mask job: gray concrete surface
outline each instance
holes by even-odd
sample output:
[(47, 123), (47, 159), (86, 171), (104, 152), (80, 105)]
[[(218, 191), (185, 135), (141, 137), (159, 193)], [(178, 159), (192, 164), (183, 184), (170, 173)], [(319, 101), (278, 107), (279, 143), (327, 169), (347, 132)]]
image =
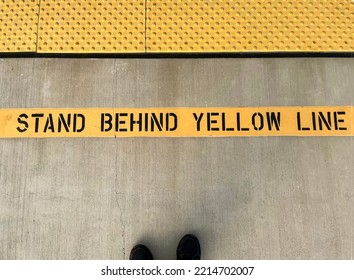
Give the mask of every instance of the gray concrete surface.
[[(136, 242), (146, 242), (157, 259), (174, 259), (176, 246), (183, 234), (190, 232), (197, 234), (201, 241), (203, 259), (352, 259), (354, 235), (353, 200), (354, 149), (352, 137), (266, 138), (253, 138), (97, 139), (0, 139), (0, 259), (127, 259), (131, 248)], [(354, 105), (354, 60), (347, 58), (311, 58), (267, 59), (143, 59), (0, 59), (0, 107), (123, 107), (200, 106)]]

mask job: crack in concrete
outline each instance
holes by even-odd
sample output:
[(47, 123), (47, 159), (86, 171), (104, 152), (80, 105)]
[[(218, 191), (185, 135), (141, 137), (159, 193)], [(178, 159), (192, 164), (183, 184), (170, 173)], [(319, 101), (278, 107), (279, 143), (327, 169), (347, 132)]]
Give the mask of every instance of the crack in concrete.
[(125, 237), (125, 233), (126, 227), (123, 218), (123, 211), (119, 202), (118, 195), (119, 195), (118, 191), (116, 191), (115, 200), (116, 198), (116, 203), (120, 212), (120, 215), (119, 220), (122, 226), (122, 235), (121, 233), (123, 245), (122, 252), (125, 260), (126, 255), (125, 244), (126, 242)]
[(115, 143), (115, 153), (116, 151), (115, 160), (115, 190), (114, 188), (115, 193), (115, 197), (116, 203), (118, 207), (120, 214), (120, 215), (119, 219), (122, 226), (122, 232), (121, 237), (122, 235), (123, 249), (122, 247), (123, 258), (126, 259), (126, 251), (125, 247), (126, 242), (125, 238), (126, 226), (123, 219), (123, 210), (119, 202), (118, 194), (119, 196), (120, 192), (119, 194), (117, 187), (118, 187), (118, 174), (117, 170), (118, 166), (117, 161), (118, 163), (117, 143), (116, 139), (114, 139)]
[(106, 193), (97, 195), (85, 195), (84, 197), (76, 198), (71, 198), (64, 196), (61, 195), (47, 198), (42, 196), (40, 196), (36, 193), (33, 192), (21, 195), (15, 196), (12, 195), (7, 193), (0, 193), (0, 195), (10, 197), (8, 198), (15, 199), (20, 199), (26, 197), (28, 197), (32, 195), (36, 195), (36, 197), (40, 199), (45, 201), (50, 200), (57, 200), (55, 199), (74, 201), (81, 201), (85, 199), (98, 197), (102, 197), (107, 195), (111, 195), (114, 193), (111, 191)]

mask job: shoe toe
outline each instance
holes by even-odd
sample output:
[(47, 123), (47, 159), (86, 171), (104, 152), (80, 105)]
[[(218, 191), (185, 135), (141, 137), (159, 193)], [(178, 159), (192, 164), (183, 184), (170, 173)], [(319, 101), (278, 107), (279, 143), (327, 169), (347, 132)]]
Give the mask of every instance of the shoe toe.
[(150, 251), (145, 245), (139, 244), (140, 245), (136, 245), (131, 251), (129, 260), (153, 260), (153, 257)]
[(177, 259), (180, 260), (200, 260), (201, 258), (201, 250), (200, 245), (198, 240), (194, 235), (188, 234), (181, 239), (181, 240), (178, 246), (177, 251)]

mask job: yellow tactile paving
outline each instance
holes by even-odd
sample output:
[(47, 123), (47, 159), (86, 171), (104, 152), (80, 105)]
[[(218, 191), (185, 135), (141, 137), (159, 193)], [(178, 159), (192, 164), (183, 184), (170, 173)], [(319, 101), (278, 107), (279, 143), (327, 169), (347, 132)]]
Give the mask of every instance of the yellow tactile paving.
[(348, 0), (215, 0), (147, 0), (147, 38), (146, 42), (147, 52), (244, 52), (295, 51), (315, 52), (328, 51), (354, 51), (354, 0)]
[(40, 17), (38, 40), (38, 52), (43, 53), (118, 53), (145, 52), (145, 0), (41, 0)]
[(39, 0), (0, 0), (0, 52), (36, 52), (36, 37), (38, 20), (39, 4)]

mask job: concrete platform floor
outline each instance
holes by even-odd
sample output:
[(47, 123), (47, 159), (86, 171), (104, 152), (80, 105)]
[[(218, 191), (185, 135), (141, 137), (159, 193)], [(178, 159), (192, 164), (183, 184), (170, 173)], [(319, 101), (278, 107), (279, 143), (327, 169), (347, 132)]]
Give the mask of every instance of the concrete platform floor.
[[(143, 139), (139, 138), (115, 139), (0, 139), (0, 259), (128, 259), (131, 247), (139, 241), (147, 244), (157, 259), (174, 259), (176, 246), (183, 234), (193, 232), (201, 239), (203, 259), (353, 259), (354, 223), (354, 159), (353, 137), (325, 138), (267, 137), (261, 138), (213, 138)], [(0, 59), (0, 107), (147, 107), (170, 106), (256, 106), (324, 105), (354, 105), (354, 60), (349, 58), (211, 59), (24, 59)]]

